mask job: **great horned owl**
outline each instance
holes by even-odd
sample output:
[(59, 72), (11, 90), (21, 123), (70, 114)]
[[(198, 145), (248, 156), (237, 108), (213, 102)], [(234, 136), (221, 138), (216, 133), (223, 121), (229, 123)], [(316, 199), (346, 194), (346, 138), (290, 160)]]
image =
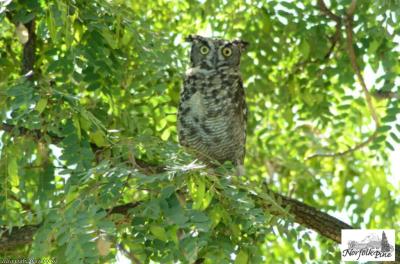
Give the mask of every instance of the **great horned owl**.
[(236, 166), (238, 174), (242, 175), (244, 171), (243, 164), (245, 152), (247, 109), (243, 85), (239, 67), (241, 55), (248, 43), (240, 40), (228, 41), (228, 40), (208, 38), (196, 35), (187, 37), (187, 41), (191, 42), (191, 49), (190, 56), (191, 66), (186, 73), (183, 88), (181, 92), (177, 120), (178, 137), (181, 145), (195, 153), (196, 157), (209, 165), (221, 164), (229, 160)]

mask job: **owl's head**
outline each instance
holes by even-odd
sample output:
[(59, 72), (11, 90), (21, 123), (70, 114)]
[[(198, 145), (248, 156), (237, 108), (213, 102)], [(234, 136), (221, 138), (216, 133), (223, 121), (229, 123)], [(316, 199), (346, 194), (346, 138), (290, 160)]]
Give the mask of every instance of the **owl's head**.
[(192, 44), (191, 48), (190, 57), (192, 67), (198, 67), (206, 69), (218, 69), (222, 67), (232, 68), (239, 67), (241, 54), (245, 49), (248, 44), (247, 42), (241, 40), (227, 41), (229, 40), (208, 38), (196, 35), (190, 35), (185, 39)]

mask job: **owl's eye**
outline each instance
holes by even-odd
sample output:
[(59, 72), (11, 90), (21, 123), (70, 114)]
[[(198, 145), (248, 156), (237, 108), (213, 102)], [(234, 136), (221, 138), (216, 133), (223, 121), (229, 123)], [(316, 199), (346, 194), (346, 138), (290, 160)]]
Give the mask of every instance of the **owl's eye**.
[(203, 45), (200, 49), (201, 54), (205, 55), (208, 54), (209, 50), (209, 48), (208, 47), (204, 45), (204, 47)]
[(225, 47), (224, 49), (223, 47), (222, 54), (226, 57), (228, 57), (232, 55), (232, 51), (231, 48), (227, 47)]

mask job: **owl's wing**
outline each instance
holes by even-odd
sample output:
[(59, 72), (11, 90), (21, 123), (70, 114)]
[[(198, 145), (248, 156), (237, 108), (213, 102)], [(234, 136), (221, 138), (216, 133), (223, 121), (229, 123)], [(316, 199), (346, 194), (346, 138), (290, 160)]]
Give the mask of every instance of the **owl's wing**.
[(242, 116), (241, 117), (243, 121), (244, 126), (246, 129), (247, 117), (247, 106), (245, 98), (245, 93), (242, 79), (240, 78), (238, 82), (238, 86), (236, 98), (239, 105), (237, 111), (239, 112), (241, 112), (237, 114)]
[[(238, 121), (239, 126), (237, 129), (237, 136), (239, 149), (237, 154), (235, 163), (239, 166), (243, 166), (243, 163), (245, 155), (246, 136), (247, 132), (246, 130), (247, 122), (247, 106), (245, 98), (245, 93), (242, 80), (243, 79), (239, 78), (235, 85), (234, 89), (235, 93), (233, 99), (233, 103), (235, 110), (235, 115)], [(240, 168), (237, 169), (240, 170)]]

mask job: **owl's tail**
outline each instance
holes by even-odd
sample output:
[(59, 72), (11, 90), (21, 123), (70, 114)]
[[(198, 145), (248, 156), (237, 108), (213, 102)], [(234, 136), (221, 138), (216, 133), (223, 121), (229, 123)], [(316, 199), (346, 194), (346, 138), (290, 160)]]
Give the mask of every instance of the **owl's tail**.
[(236, 167), (236, 172), (237, 176), (244, 176), (245, 174), (245, 169), (243, 164), (238, 164)]

